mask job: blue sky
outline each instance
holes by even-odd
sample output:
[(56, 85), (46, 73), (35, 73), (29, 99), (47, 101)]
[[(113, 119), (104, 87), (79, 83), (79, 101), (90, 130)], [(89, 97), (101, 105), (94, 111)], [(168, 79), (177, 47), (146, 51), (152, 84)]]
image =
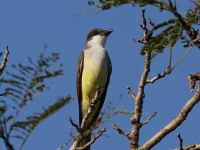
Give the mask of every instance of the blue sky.
[[(32, 1), (23, 0), (13, 1), (9, 1), (1, 0), (0, 11), (0, 48), (3, 52), (4, 45), (8, 44), (10, 50), (9, 61), (6, 69), (11, 69), (11, 64), (16, 63), (26, 63), (28, 55), (35, 58), (42, 52), (44, 44), (48, 44), (48, 52), (58, 52), (61, 56), (61, 61), (64, 66), (64, 76), (49, 81), (51, 88), (40, 95), (26, 108), (22, 112), (27, 115), (33, 112), (42, 111), (41, 106), (46, 106), (51, 104), (56, 101), (59, 96), (70, 95), (75, 99), (55, 115), (51, 117), (39, 125), (32, 134), (24, 147), (24, 150), (54, 150), (61, 145), (70, 139), (69, 133), (71, 129), (68, 121), (68, 117), (72, 117), (75, 122), (78, 122), (78, 110), (75, 83), (77, 60), (80, 52), (84, 47), (85, 41), (87, 34), (92, 28), (97, 27), (114, 30), (107, 41), (106, 47), (112, 60), (113, 70), (106, 100), (106, 102), (111, 101), (126, 110), (131, 111), (134, 106), (131, 98), (127, 93), (126, 87), (130, 85), (134, 92), (137, 92), (138, 83), (143, 69), (144, 57), (140, 55), (141, 44), (134, 43), (132, 39), (140, 39), (143, 35), (140, 25), (141, 21), (141, 8), (128, 5), (101, 12), (98, 12), (96, 8), (87, 6), (87, 1), (79, 0), (70, 1), (62, 0), (57, 1), (53, 0), (45, 1), (36, 0)], [(141, 144), (150, 138), (158, 131), (178, 115), (178, 113), (187, 100), (193, 95), (189, 90), (189, 85), (187, 81), (188, 74), (199, 72), (199, 66), (197, 62), (199, 59), (199, 50), (194, 47), (174, 71), (171, 75), (151, 85), (147, 85), (142, 120), (145, 120), (156, 111), (158, 112), (157, 116), (147, 125), (141, 129), (140, 144)], [(200, 122), (198, 119), (200, 111), (198, 104), (190, 114), (185, 122), (177, 129), (158, 144), (154, 149), (172, 149), (178, 147), (177, 133), (180, 132), (184, 140), (184, 144), (187, 145), (199, 142), (200, 129), (199, 131)], [(130, 115), (117, 115), (112, 118), (102, 126), (107, 128), (105, 135), (98, 139), (92, 147), (96, 150), (105, 149), (114, 149), (118, 150), (125, 149), (129, 149), (129, 141), (124, 137), (112, 129), (113, 122), (126, 131), (130, 131), (131, 125), (129, 121)], [(166, 69), (168, 63), (169, 53), (168, 47), (164, 53), (157, 56), (152, 62), (152, 67), (150, 77), (154, 76)], [(146, 17), (151, 18), (155, 25), (174, 16), (166, 12), (161, 13), (158, 9), (149, 6), (144, 8), (146, 9)], [(180, 13), (184, 16), (188, 6), (189, 8), (193, 5), (188, 1), (177, 0), (177, 6)], [(173, 63), (175, 63), (186, 50), (179, 44), (174, 48)], [(0, 140), (0, 149), (6, 149)], [(14, 145), (18, 145), (19, 141), (13, 140)], [(75, 128), (73, 132), (75, 135)], [(23, 118), (23, 115), (19, 117)]]

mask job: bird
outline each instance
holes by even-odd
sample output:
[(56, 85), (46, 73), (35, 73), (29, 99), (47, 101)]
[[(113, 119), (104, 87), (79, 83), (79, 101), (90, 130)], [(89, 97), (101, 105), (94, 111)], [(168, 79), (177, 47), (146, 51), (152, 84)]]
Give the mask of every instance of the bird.
[[(108, 53), (106, 49), (104, 48), (106, 43), (107, 38), (113, 31), (112, 29), (108, 30), (107, 30), (100, 28), (95, 28), (91, 30), (87, 36), (86, 42), (84, 50), (81, 51), (78, 61), (77, 71), (76, 78), (76, 84), (78, 101), (79, 109), (79, 124), (81, 127), (82, 120), (85, 115), (86, 114), (91, 103), (95, 95), (98, 86), (102, 86), (103, 87), (103, 91), (92, 113), (89, 118), (87, 123), (89, 127), (93, 126), (95, 122), (96, 122), (98, 118), (104, 102), (106, 96), (111, 74), (112, 72), (112, 64)], [(91, 132), (90, 130), (88, 134), (83, 137), (78, 146), (82, 146), (88, 143), (91, 139)], [(86, 150), (90, 150), (90, 146), (86, 148)]]

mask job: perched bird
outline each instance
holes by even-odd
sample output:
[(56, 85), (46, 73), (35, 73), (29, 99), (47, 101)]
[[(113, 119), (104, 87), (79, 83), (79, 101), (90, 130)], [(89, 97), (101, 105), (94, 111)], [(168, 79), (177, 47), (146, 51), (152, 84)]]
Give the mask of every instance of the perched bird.
[[(86, 114), (91, 103), (94, 97), (97, 90), (97, 86), (103, 86), (103, 93), (100, 98), (100, 99), (95, 107), (95, 108), (90, 116), (88, 124), (88, 127), (92, 126), (97, 120), (105, 99), (112, 69), (112, 66), (110, 58), (108, 54), (108, 53), (104, 47), (106, 42), (107, 37), (109, 36), (112, 31), (113, 30), (106, 30), (99, 28), (95, 28), (90, 31), (88, 35), (86, 40), (86, 44), (84, 49), (81, 53), (78, 60), (78, 65), (77, 69), (76, 82), (78, 99), (79, 109), (79, 123), (81, 127), (82, 120), (85, 115)], [(80, 146), (82, 146), (89, 142), (91, 138), (91, 130), (81, 141), (79, 145)], [(91, 148), (89, 147), (86, 149), (88, 150)]]

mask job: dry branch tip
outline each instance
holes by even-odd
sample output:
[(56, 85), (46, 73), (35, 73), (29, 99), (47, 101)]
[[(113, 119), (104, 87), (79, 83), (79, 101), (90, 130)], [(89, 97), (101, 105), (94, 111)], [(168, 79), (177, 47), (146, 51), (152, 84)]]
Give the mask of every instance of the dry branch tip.
[(115, 124), (113, 124), (113, 128), (117, 131), (118, 131), (118, 133), (123, 135), (130, 139), (129, 135), (131, 134), (128, 132), (126, 132), (124, 131)]

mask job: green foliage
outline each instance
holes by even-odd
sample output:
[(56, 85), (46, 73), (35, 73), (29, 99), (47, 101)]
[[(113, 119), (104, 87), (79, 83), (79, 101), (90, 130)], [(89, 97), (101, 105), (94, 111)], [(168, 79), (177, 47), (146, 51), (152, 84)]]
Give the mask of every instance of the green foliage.
[[(49, 87), (44, 83), (45, 80), (50, 78), (59, 76), (63, 74), (63, 70), (60, 68), (63, 64), (60, 64), (57, 70), (50, 71), (51, 67), (51, 66), (59, 60), (59, 56), (57, 53), (53, 53), (48, 57), (44, 57), (43, 54), (40, 55), (38, 60), (37, 60), (35, 64), (29, 56), (29, 61), (30, 65), (18, 64), (19, 65), (13, 64), (12, 67), (13, 68), (12, 72), (6, 72), (6, 78), (1, 78), (0, 81), (2, 85), (2, 86), (6, 85), (5, 92), (11, 93), (4, 96), (10, 100), (11, 100), (17, 104), (18, 105), (16, 106), (21, 108), (26, 105), (26, 102), (32, 100), (34, 97), (38, 92), (42, 92)], [(2, 100), (7, 103), (7, 100)]]
[[(171, 0), (119, 0), (98, 0), (98, 2), (96, 1), (90, 1), (90, 5), (94, 5), (103, 10), (111, 9), (112, 7), (116, 7), (121, 6), (127, 4), (136, 5), (140, 5), (138, 6), (143, 7), (147, 5), (151, 5), (156, 7), (160, 9), (161, 10), (166, 10), (172, 13), (177, 17), (173, 18), (167, 21), (165, 21), (157, 25), (154, 30), (159, 30), (159, 33), (153, 37), (152, 38), (147, 44), (145, 44), (141, 50), (141, 54), (144, 54), (145, 51), (151, 52), (153, 57), (159, 53), (162, 53), (164, 49), (168, 46), (173, 47), (179, 40), (182, 44), (183, 42), (183, 47), (190, 47), (192, 43), (191, 44), (191, 39), (187, 39), (189, 38), (183, 34), (187, 34), (186, 29), (186, 28), (182, 23), (179, 15), (176, 11), (175, 13), (176, 7), (175, 3), (174, 5)], [(199, 3), (193, 3), (196, 5), (193, 10), (189, 8), (186, 14), (183, 18), (188, 26), (193, 25), (198, 25), (200, 21), (200, 16), (197, 10), (198, 7), (199, 9)]]
[(96, 3), (96, 7), (97, 7), (103, 10), (111, 9), (112, 7), (116, 7), (127, 4), (130, 4), (134, 6), (135, 5), (139, 5), (141, 7), (148, 5), (152, 5), (158, 7), (162, 10), (165, 8), (169, 8), (165, 6), (167, 6), (167, 3), (163, 0), (147, 0), (149, 1), (145, 0), (98, 0), (98, 2), (93, 0), (94, 1), (88, 1), (88, 3), (91, 7), (91, 5), (95, 5)]
[(182, 34), (183, 29), (184, 29), (178, 21), (176, 21), (173, 19), (170, 20), (166, 22), (164, 22), (160, 24), (155, 27), (155, 30), (157, 30), (163, 27), (165, 27), (165, 29), (161, 31), (158, 35), (154, 36), (147, 45), (143, 45), (145, 46), (141, 49), (141, 54), (144, 54), (145, 51), (153, 52), (155, 56), (158, 53), (162, 53), (164, 49), (168, 46), (172, 46), (173, 47), (180, 38)]
[(12, 126), (13, 129), (19, 132), (20, 130), (21, 132), (19, 133), (23, 133), (24, 134), (19, 134), (16, 136), (14, 137), (17, 138), (22, 139), (22, 143), (20, 147), (21, 150), (23, 146), (26, 141), (30, 135), (37, 125), (43, 121), (47, 118), (52, 115), (68, 103), (70, 102), (71, 98), (72, 97), (68, 96), (65, 98), (61, 98), (56, 102), (52, 105), (51, 105), (46, 109), (44, 109), (42, 113), (35, 113), (31, 116), (28, 116), (25, 121), (19, 121), (15, 122)]
[(49, 89), (46, 82), (48, 78), (49, 79), (63, 75), (62, 64), (57, 64), (60, 58), (57, 53), (52, 53), (47, 57), (41, 54), (36, 61), (33, 61), (31, 57), (28, 58), (28, 64), (13, 64), (10, 71), (5, 72), (6, 76), (0, 79), (1, 86), (1, 90), (3, 87), (5, 91), (0, 98), (0, 138), (9, 140), (11, 137), (14, 138), (21, 139), (21, 145), (20, 149), (21, 149), (31, 133), (40, 123), (56, 112), (68, 103), (72, 98), (69, 96), (63, 98), (59, 98), (55, 103), (51, 105), (46, 108), (41, 112), (34, 112), (32, 115), (28, 116), (23, 120), (19, 120), (18, 117), (24, 107), (31, 103), (35, 98), (37, 94), (44, 92), (44, 90)]

